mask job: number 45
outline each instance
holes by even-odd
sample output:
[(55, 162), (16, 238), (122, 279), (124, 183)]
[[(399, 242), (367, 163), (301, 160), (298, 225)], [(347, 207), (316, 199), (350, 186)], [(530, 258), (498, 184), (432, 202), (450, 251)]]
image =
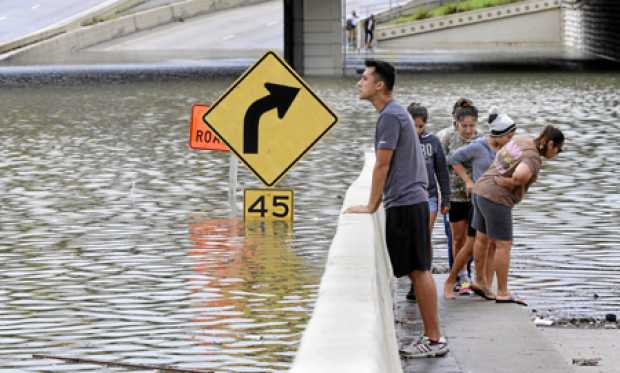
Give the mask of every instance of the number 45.
[(244, 206), (248, 206), (245, 210), (245, 218), (256, 218), (258, 217), (266, 219), (277, 219), (292, 220), (293, 200), (293, 194), (292, 190), (275, 191), (270, 189), (266, 190), (245, 190)]

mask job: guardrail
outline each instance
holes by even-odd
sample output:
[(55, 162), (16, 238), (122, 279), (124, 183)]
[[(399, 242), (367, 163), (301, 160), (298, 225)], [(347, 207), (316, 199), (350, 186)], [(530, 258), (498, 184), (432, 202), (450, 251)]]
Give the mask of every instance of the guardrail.
[[(60, 56), (80, 50), (97, 44), (140, 31), (151, 29), (162, 25), (209, 13), (215, 11), (264, 2), (269, 0), (188, 0), (151, 9), (102, 22), (98, 22), (91, 26), (77, 28), (69, 32), (61, 31), (47, 38), (32, 42), (30, 46), (25, 45), (19, 49), (0, 55), (0, 60), (9, 60), (28, 59), (31, 55), (36, 58), (56, 56)], [(94, 19), (92, 15), (87, 19)]]
[(376, 31), (377, 41), (392, 39), (456, 27), (510, 17), (543, 11), (561, 7), (561, 0), (530, 0), (502, 6), (484, 8), (467, 12), (456, 13), (451, 15), (436, 17), (394, 25), (378, 26)]
[[(402, 372), (395, 333), (392, 295), (396, 286), (384, 240), (384, 211), (381, 207), (375, 214), (352, 214), (340, 215), (337, 232), (332, 242), (313, 315), (305, 331), (291, 371), (293, 373), (398, 373)], [(374, 153), (366, 153), (363, 171), (347, 192), (343, 205), (345, 207), (367, 203), (374, 163)]]
[(39, 31), (34, 32), (24, 36), (5, 43), (0, 45), (0, 54), (4, 53), (42, 41), (79, 28), (85, 24), (94, 22), (99, 17), (112, 14), (132, 7), (144, 1), (145, 0), (122, 0), (118, 1), (108, 1), (101, 6), (95, 7), (65, 22), (62, 22)]

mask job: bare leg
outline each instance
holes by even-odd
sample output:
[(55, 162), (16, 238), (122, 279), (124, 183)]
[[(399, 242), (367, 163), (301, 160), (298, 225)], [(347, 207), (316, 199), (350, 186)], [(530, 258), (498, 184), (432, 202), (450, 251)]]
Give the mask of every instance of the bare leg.
[[(437, 212), (430, 212), (429, 219), (429, 240), (430, 240), (437, 215)], [(414, 284), (412, 279), (410, 290), (410, 293), (414, 291)]]
[(494, 259), (496, 250), (496, 245), (495, 241), (488, 241), (488, 248), (486, 262), (486, 282), (488, 289), (492, 289), (493, 281), (494, 277), (495, 269)]
[(430, 271), (414, 271), (409, 276), (415, 285), (416, 290), (417, 302), (424, 325), (424, 335), (433, 340), (438, 340), (441, 336), (439, 325), (436, 288), (432, 275)]
[(496, 250), (494, 263), (497, 276), (498, 287), (497, 298), (500, 299), (506, 299), (510, 297), (510, 293), (508, 289), (508, 278), (510, 262), (510, 256), (512, 241), (502, 241), (496, 240)]
[(487, 235), (478, 231), (477, 233), (473, 251), (474, 251), (475, 271), (476, 271), (475, 286), (480, 289), (487, 291), (489, 290), (486, 268), (486, 261), (488, 257), (488, 252), (490, 241)]
[(433, 227), (434, 227), (437, 215), (437, 212), (430, 212), (429, 219), (429, 230), (431, 237), (432, 235)]
[[(452, 234), (453, 248), (452, 246), (453, 257), (456, 258), (460, 249), (465, 246), (467, 228), (467, 224), (468, 224), (467, 220), (461, 220), (459, 221), (450, 223)], [(455, 266), (453, 263), (453, 267)]]
[(455, 257), (453, 265), (449, 275), (444, 284), (444, 297), (447, 299), (455, 299), (454, 290), (454, 286), (456, 283), (458, 275), (461, 269), (463, 269), (471, 257), (473, 253), (474, 241), (474, 237), (468, 237), (465, 246), (461, 249), (456, 257)]

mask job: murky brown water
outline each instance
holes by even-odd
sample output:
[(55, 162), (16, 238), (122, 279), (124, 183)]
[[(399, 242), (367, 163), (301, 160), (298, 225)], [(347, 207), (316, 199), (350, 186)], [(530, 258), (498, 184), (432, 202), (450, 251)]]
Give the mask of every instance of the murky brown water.
[[(353, 79), (309, 81), (319, 94), (340, 115), (341, 121), (278, 185), (295, 189), (296, 213), (294, 226), (279, 225), (247, 226), (238, 218), (231, 217), (227, 200), (228, 154), (191, 151), (185, 146), (190, 104), (215, 100), (233, 79), (221, 79), (207, 82), (147, 83), (69, 87), (3, 88), (0, 92), (0, 123), (2, 143), (0, 150), (0, 249), (0, 371), (102, 371), (99, 366), (32, 359), (30, 354), (41, 353), (225, 371), (287, 371), (313, 307), (327, 251), (334, 233), (343, 194), (360, 171), (363, 151), (371, 148), (376, 116), (369, 104), (356, 100)], [(460, 96), (470, 97), (485, 110), (494, 103), (518, 119), (521, 132), (537, 132), (545, 121), (559, 125), (568, 137), (566, 150), (557, 161), (545, 163), (543, 173), (525, 201), (515, 209), (515, 243), (511, 285), (536, 308), (547, 309), (558, 315), (599, 315), (620, 309), (619, 194), (617, 171), (620, 151), (619, 96), (620, 76), (611, 74), (498, 74), (428, 74), (400, 79), (398, 95), (402, 102), (414, 100), (428, 104), (435, 130), (448, 125), (451, 103)], [(436, 263), (446, 262), (445, 243), (438, 224), (435, 234)], [(239, 181), (244, 186), (261, 186), (252, 174), (240, 166)]]

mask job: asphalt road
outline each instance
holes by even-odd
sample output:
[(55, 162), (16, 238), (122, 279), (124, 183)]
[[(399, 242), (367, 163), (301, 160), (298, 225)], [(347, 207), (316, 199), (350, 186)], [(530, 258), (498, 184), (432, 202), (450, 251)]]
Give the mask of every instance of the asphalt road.
[(115, 2), (118, 0), (0, 0), (0, 44), (14, 40), (59, 23), (63, 23), (78, 15), (95, 7), (109, 3)]
[(275, 0), (264, 3), (221, 11), (189, 19), (184, 22), (179, 22), (114, 40), (88, 49), (92, 51), (107, 52), (116, 52), (123, 51), (141, 53), (139, 52), (160, 51), (176, 52), (203, 50), (210, 50), (234, 52), (261, 49), (281, 49), (283, 45), (283, 5), (281, 0)]
[[(282, 0), (274, 0), (269, 2), (221, 11), (169, 25), (115, 40), (90, 48), (90, 51), (105, 52), (125, 52), (146, 53), (158, 51), (176, 51), (181, 55), (188, 51), (194, 51), (207, 50), (230, 56), (235, 56), (245, 51), (272, 49), (281, 50), (283, 46), (283, 5)], [(370, 10), (376, 11), (388, 9), (390, 5), (394, 6), (407, 0), (348, 0), (347, 9)], [(150, 0), (154, 4), (164, 0)], [(149, 6), (148, 2), (143, 6)]]

